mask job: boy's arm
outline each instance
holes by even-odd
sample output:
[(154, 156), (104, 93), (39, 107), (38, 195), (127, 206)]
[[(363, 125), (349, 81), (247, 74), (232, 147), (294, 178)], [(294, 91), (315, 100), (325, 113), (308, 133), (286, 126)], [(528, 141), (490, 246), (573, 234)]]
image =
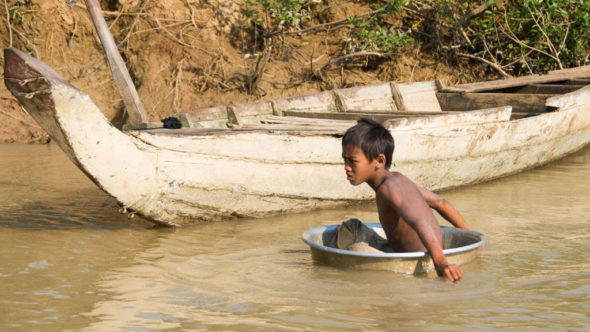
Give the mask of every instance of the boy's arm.
[(384, 198), (389, 201), (396, 212), (405, 220), (408, 225), (414, 229), (431, 256), (437, 272), (438, 276), (445, 276), (452, 281), (456, 281), (462, 278), (463, 273), (459, 266), (453, 264), (449, 264), (442, 250), (442, 244), (439, 240), (435, 231), (426, 218), (429, 212), (432, 219), (434, 217), (426, 205), (419, 203), (419, 193), (407, 188), (401, 188), (401, 190), (396, 190), (390, 187), (383, 190)]
[(462, 216), (450, 203), (440, 196), (430, 191), (420, 187), (418, 187), (422, 196), (429, 206), (437, 211), (442, 217), (448, 221), (457, 228), (470, 229), (471, 228)]

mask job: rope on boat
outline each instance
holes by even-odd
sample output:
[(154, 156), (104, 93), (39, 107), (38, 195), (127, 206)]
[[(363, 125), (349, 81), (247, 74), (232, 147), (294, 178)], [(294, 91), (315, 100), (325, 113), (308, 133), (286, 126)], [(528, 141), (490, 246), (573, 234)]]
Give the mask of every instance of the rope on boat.
[(41, 90), (33, 92), (26, 93), (22, 92), (13, 92), (11, 91), (15, 96), (20, 97), (22, 96), (27, 99), (32, 99), (35, 95), (42, 94), (50, 94), (51, 92), (52, 91), (48, 89), (46, 90)]
[(22, 86), (31, 82), (39, 81), (40, 80), (49, 83), (49, 81), (47, 78), (43, 77), (38, 77), (25, 79), (21, 79), (15, 78), (5, 77), (5, 80), (15, 82)]
[[(39, 81), (43, 81), (49, 83), (49, 81), (47, 78), (43, 77), (30, 78), (26, 79), (21, 79), (5, 77), (5, 81), (15, 82), (19, 84), (20, 86), (24, 86), (29, 83)], [(17, 97), (21, 97), (21, 96), (27, 99), (31, 99), (35, 96), (39, 94), (50, 94), (52, 90), (48, 89), (43, 89), (45, 90), (40, 90), (32, 92), (17, 92), (11, 91), (12, 94)]]

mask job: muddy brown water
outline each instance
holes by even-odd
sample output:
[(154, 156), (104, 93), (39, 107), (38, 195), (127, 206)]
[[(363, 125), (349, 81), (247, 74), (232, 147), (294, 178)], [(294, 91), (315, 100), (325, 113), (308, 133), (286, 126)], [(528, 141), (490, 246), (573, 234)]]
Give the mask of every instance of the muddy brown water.
[(311, 227), (337, 223), (352, 216), (373, 223), (377, 218), (373, 204), (262, 219), (209, 223), (183, 229), (151, 228), (140, 219), (120, 215), (115, 201), (100, 190), (69, 162), (59, 148), (51, 145), (0, 145), (0, 331), (52, 331), (75, 330), (101, 331), (214, 330), (422, 330), (482, 330), (512, 328), (587, 330), (590, 322), (590, 148), (538, 169), (492, 182), (443, 193), (463, 214), (473, 227), (487, 236), (488, 244), (476, 260), (463, 266), (466, 276), (457, 285), (436, 278), (401, 275), (384, 272), (342, 270), (314, 264), (307, 247), (300, 239), (301, 233)]

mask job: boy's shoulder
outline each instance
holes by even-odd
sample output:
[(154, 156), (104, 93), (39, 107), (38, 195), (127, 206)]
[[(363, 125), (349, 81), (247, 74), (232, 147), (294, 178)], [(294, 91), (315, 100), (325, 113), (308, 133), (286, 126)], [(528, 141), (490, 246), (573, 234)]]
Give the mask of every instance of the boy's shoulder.
[(402, 174), (398, 172), (394, 172), (388, 171), (387, 173), (381, 182), (375, 190), (377, 194), (390, 192), (392, 190), (396, 190), (396, 189), (404, 180), (405, 176)]
[(402, 190), (407, 188), (416, 186), (416, 184), (404, 175), (402, 173), (394, 171), (394, 172), (389, 171), (387, 175), (380, 186), (379, 190), (382, 194), (387, 192), (391, 194), (395, 192), (404, 191)]
[(395, 171), (388, 171), (388, 173), (385, 179), (384, 180), (384, 184), (394, 184), (403, 183), (407, 181), (410, 181), (406, 176), (399, 172)]
[(378, 203), (395, 206), (405, 205), (407, 202), (419, 199), (418, 196), (421, 197), (418, 185), (401, 173), (397, 172), (389, 172), (388, 176), (385, 179), (376, 192), (376, 198)]

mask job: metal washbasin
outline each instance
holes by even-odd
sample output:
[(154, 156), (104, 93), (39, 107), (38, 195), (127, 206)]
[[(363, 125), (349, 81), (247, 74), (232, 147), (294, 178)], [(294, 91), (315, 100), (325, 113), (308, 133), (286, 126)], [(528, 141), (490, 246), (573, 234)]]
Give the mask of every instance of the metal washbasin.
[[(377, 253), (346, 250), (327, 246), (327, 244), (337, 231), (338, 225), (328, 225), (307, 230), (302, 235), (302, 240), (310, 246), (313, 261), (336, 267), (366, 270), (382, 270), (410, 274), (423, 274), (435, 270), (430, 255), (426, 252), (383, 252)], [(441, 226), (441, 230), (443, 234), (443, 252), (449, 263), (460, 265), (473, 260), (486, 243), (485, 235), (475, 231)], [(364, 223), (384, 239), (385, 235), (381, 225), (377, 223)]]

